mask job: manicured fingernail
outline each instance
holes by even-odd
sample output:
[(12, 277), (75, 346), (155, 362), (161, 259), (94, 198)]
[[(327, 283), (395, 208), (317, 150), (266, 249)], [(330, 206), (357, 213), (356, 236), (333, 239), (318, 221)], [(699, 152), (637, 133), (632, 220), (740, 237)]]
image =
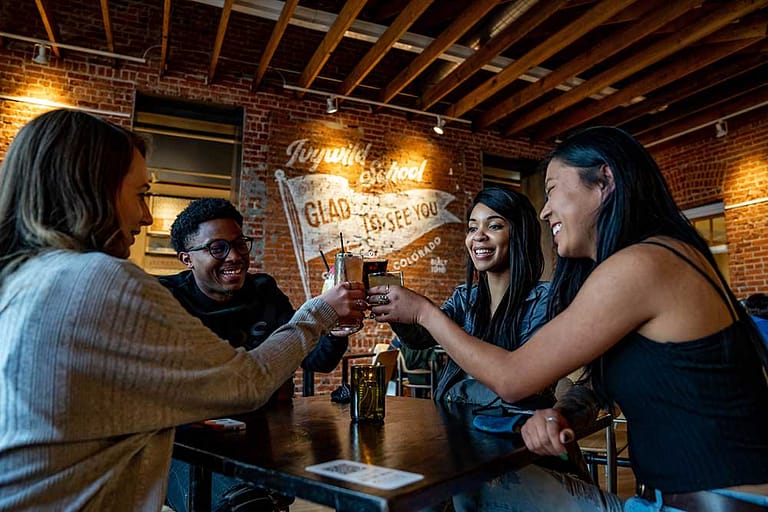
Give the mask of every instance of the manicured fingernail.
[(569, 457), (567, 453), (562, 453), (558, 455), (561, 460), (568, 461), (569, 459)]

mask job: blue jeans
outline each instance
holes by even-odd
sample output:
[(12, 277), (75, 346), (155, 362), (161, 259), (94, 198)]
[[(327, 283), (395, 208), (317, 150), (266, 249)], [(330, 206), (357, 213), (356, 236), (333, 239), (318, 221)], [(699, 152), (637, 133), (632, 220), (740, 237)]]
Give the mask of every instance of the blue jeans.
[(615, 495), (601, 491), (598, 487), (570, 475), (553, 471), (534, 465), (530, 465), (516, 471), (506, 473), (485, 484), (476, 492), (462, 494), (453, 497), (454, 508), (458, 512), (484, 511), (525, 512), (593, 512), (597, 511), (614, 512), (622, 512), (622, 501)]
[[(624, 512), (684, 512), (679, 509), (662, 505), (661, 492), (657, 490), (655, 503), (636, 496), (631, 498), (625, 503)], [(718, 489), (709, 491), (742, 500), (751, 503), (768, 507), (768, 496), (759, 495), (733, 491), (724, 489)]]

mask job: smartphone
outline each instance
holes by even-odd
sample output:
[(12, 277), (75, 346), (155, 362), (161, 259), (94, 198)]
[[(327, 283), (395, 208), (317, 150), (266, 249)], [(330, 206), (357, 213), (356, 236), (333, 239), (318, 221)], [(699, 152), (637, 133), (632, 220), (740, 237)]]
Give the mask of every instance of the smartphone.
[(203, 421), (202, 424), (206, 426), (215, 430), (224, 431), (241, 431), (246, 429), (246, 424), (240, 421), (228, 418), (222, 418), (218, 419), (212, 419)]

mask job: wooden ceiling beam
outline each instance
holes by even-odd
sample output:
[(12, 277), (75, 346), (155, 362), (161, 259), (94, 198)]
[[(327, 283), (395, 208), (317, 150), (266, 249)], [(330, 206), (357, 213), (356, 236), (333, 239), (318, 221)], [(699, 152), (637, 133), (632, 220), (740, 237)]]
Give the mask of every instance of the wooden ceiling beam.
[(253, 81), (250, 90), (254, 91), (258, 89), (279, 44), (285, 32), (291, 18), (298, 4), (298, 0), (286, 0), (281, 11), (281, 13), (274, 27), (269, 40), (263, 52)]
[[(314, 53), (308, 64), (303, 71), (298, 81), (299, 87), (308, 88), (318, 75), (332, 53), (336, 48), (344, 36), (344, 34), (354, 21), (359, 13), (365, 5), (366, 0), (348, 0), (326, 34), (323, 40)], [(297, 96), (302, 96), (301, 92)]]
[(355, 67), (338, 88), (338, 94), (347, 96), (373, 69), (407, 30), (426, 10), (435, 0), (412, 0), (392, 23)]
[(644, 96), (650, 92), (684, 77), (739, 51), (761, 39), (735, 41), (715, 46), (697, 47), (691, 51), (681, 52), (669, 63), (658, 68), (612, 94), (594, 102), (586, 108), (572, 109), (564, 114), (548, 120), (534, 131), (545, 140), (568, 131), (624, 104), (630, 104), (633, 98)]
[(652, 33), (660, 27), (681, 15), (700, 3), (700, 0), (679, 0), (671, 4), (666, 0), (657, 0), (653, 2), (642, 2), (648, 10), (648, 14), (632, 26), (617, 30), (614, 36), (602, 40), (588, 51), (577, 56), (548, 75), (506, 98), (492, 107), (476, 120), (476, 127), (483, 129), (544, 95), (570, 79), (580, 74)]
[(107, 47), (109, 51), (114, 53), (114, 43), (109, 12), (109, 0), (100, 0), (102, 16), (104, 25), (106, 41)]
[(404, 9), (405, 9), (410, 0), (387, 0), (378, 3), (371, 15), (371, 19), (375, 22), (381, 24), (386, 24), (388, 20), (394, 17)]
[(384, 89), (380, 95), (380, 102), (387, 103), (409, 84), (456, 41), (495, 7), (501, 0), (474, 0), (442, 33), (393, 79)]
[(750, 94), (766, 85), (763, 77), (768, 68), (762, 66), (751, 71), (734, 77), (717, 85), (707, 88), (684, 103), (672, 106), (663, 111), (646, 118), (643, 123), (635, 123), (635, 127), (629, 131), (638, 138), (648, 133), (653, 132), (667, 125), (680, 122), (698, 112), (708, 110), (715, 106), (729, 102), (745, 94)]
[(729, 63), (721, 64), (702, 69), (690, 76), (684, 81), (671, 84), (640, 102), (628, 107), (608, 112), (597, 120), (596, 124), (617, 126), (621, 125), (633, 133), (635, 133), (627, 124), (646, 115), (656, 115), (655, 113), (706, 89), (740, 75), (766, 63), (766, 56), (762, 54), (760, 50), (765, 51), (768, 47), (768, 41), (764, 41), (750, 48), (747, 54), (741, 53)]
[(655, 130), (650, 131), (637, 138), (641, 143), (647, 144), (680, 134), (697, 127), (703, 127), (707, 125), (714, 125), (718, 120), (730, 117), (737, 113), (746, 113), (768, 102), (768, 84), (762, 84), (757, 88), (736, 97), (717, 104), (707, 109), (700, 111), (677, 122), (668, 124)]
[(461, 16), (468, 2), (441, 1), (434, 4), (427, 17), (419, 21), (419, 29), (423, 32), (429, 32), (433, 33), (443, 30), (444, 26), (449, 24)]
[(169, 41), (170, 14), (171, 10), (171, 4), (172, 0), (164, 0), (163, 14), (162, 33), (160, 67), (160, 76), (164, 75), (167, 69), (167, 64)]
[(445, 115), (452, 117), (459, 117), (511, 84), (532, 67), (541, 63), (581, 37), (629, 5), (636, 0), (604, 0), (581, 16), (538, 46), (512, 63), (496, 75), (479, 86), (471, 93), (465, 96), (447, 109)]
[[(647, 2), (635, 2), (612, 17), (603, 24), (602, 26), (618, 24), (624, 24), (636, 21), (645, 17), (649, 11)], [(694, 7), (700, 7), (703, 0), (699, 0)], [(666, 8), (673, 2), (667, 2)]]
[(42, 21), (51, 44), (52, 50), (56, 57), (60, 59), (61, 55), (60, 51), (56, 43), (61, 39), (58, 31), (56, 27), (56, 24), (52, 18), (50, 8), (46, 0), (35, 0)]
[(721, 29), (707, 37), (697, 42), (696, 44), (714, 44), (732, 41), (742, 39), (750, 39), (754, 38), (765, 37), (768, 29), (768, 20), (764, 19), (744, 20), (740, 20), (740, 22), (731, 24)]
[(651, 65), (656, 63), (698, 40), (709, 35), (732, 21), (768, 4), (768, 0), (732, 0), (691, 23), (683, 30), (678, 33), (672, 34), (646, 47), (562, 95), (515, 118), (505, 131), (505, 136), (512, 136), (531, 126), (541, 122), (607, 87), (616, 83)]
[(222, 10), (210, 64), (208, 76), (208, 83), (210, 84), (213, 80), (220, 55), (221, 50), (232, 10), (233, 0), (224, 0), (224, 4)]
[(425, 90), (421, 97), (421, 107), (426, 110), (463, 83), (501, 53), (524, 37), (561, 8), (569, 0), (542, 0), (515, 22), (510, 24), (500, 33), (485, 45), (481, 47), (460, 65), (437, 83)]

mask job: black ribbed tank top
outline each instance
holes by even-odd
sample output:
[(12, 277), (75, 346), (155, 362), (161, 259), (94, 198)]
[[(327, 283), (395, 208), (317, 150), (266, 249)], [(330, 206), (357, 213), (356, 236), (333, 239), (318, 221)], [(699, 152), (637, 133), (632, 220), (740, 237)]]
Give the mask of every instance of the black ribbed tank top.
[(692, 341), (677, 343), (655, 342), (635, 332), (628, 335), (603, 356), (603, 361), (593, 376), (596, 386), (618, 404), (628, 420), (629, 449), (635, 474), (639, 482), (670, 493), (688, 492), (768, 482), (768, 388), (761, 361), (751, 340), (748, 326), (739, 320), (721, 287), (689, 259), (674, 248), (655, 242), (642, 242), (664, 247), (679, 256), (707, 279), (718, 292), (729, 307), (734, 323), (717, 333)]

